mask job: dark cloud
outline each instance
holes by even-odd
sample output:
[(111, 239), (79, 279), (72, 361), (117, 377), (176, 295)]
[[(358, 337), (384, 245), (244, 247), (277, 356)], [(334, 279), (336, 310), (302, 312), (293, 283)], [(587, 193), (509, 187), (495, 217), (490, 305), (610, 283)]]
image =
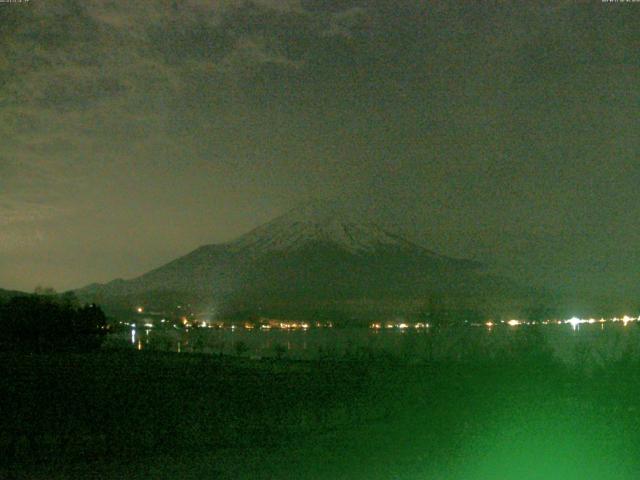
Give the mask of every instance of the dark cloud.
[(63, 288), (140, 273), (203, 243), (226, 240), (309, 198), (334, 197), (365, 206), (382, 221), (397, 223), (417, 239), (442, 252), (482, 259), (541, 283), (616, 292), (639, 280), (634, 261), (638, 241), (632, 227), (640, 208), (634, 200), (640, 173), (635, 157), (639, 146), (633, 123), (639, 104), (635, 85), (639, 69), (633, 5), (511, 2), (341, 1), (176, 1), (120, 2), (69, 0), (0, 5), (0, 236), (0, 284), (23, 289), (45, 282)]

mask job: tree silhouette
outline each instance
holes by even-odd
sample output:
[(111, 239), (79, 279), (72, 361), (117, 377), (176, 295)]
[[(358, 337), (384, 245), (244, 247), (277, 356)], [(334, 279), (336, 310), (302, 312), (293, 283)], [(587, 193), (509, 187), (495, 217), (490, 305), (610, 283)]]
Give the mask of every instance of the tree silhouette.
[(31, 351), (69, 350), (88, 351), (99, 348), (107, 332), (107, 320), (103, 311), (97, 305), (86, 305), (78, 308), (76, 298), (69, 295), (60, 297), (48, 291), (43, 295), (36, 294), (27, 296), (13, 297), (0, 307), (0, 332), (7, 347)]

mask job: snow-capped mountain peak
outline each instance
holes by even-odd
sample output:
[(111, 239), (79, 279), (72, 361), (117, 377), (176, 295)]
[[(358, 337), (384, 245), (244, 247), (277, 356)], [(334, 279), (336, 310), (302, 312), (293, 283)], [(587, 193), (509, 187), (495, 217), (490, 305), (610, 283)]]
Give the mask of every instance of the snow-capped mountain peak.
[[(195, 298), (208, 304), (213, 300), (228, 314), (250, 311), (264, 315), (271, 307), (279, 316), (284, 308), (288, 315), (306, 315), (311, 311), (327, 312), (327, 302), (349, 312), (358, 301), (377, 302), (382, 311), (387, 311), (394, 298), (423, 299), (429, 292), (446, 290), (465, 292), (484, 281), (475, 262), (438, 255), (368, 220), (374, 216), (361, 215), (358, 210), (344, 210), (333, 205), (324, 206), (310, 205), (291, 211), (233, 241), (223, 244), (206, 245), (134, 279), (87, 287), (77, 293), (91, 302), (108, 298), (116, 302), (125, 302), (128, 308), (145, 298), (157, 303), (175, 305), (175, 299)], [(362, 313), (367, 315), (371, 313), (366, 306)]]
[(307, 205), (290, 211), (272, 221), (249, 232), (227, 245), (234, 250), (243, 250), (248, 249), (260, 252), (296, 249), (311, 242), (319, 242), (336, 245), (352, 253), (369, 252), (386, 247), (424, 249), (401, 237), (391, 233), (375, 223), (361, 220), (362, 216), (356, 211), (347, 211), (334, 204), (316, 204)]

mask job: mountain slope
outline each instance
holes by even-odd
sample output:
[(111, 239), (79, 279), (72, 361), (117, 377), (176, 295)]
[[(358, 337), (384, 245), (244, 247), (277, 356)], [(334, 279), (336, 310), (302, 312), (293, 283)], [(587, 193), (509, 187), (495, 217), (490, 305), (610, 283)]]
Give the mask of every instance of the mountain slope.
[(174, 302), (182, 297), (200, 304), (213, 304), (219, 312), (247, 311), (300, 313), (325, 309), (366, 304), (382, 310), (403, 304), (409, 304), (433, 294), (475, 295), (506, 286), (502, 280), (484, 273), (481, 265), (475, 262), (443, 256), (416, 244), (371, 222), (360, 222), (355, 214), (343, 211), (331, 205), (312, 205), (294, 210), (228, 243), (203, 246), (180, 258), (132, 280), (117, 280), (104, 285), (95, 284), (78, 291), (80, 297), (104, 303), (134, 304), (141, 301), (158, 305)]

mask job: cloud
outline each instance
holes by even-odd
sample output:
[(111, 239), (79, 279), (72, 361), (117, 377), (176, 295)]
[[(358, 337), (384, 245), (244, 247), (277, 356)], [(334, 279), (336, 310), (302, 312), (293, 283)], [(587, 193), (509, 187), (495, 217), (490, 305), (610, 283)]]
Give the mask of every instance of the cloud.
[(25, 249), (31, 249), (40, 245), (45, 241), (45, 234), (40, 230), (35, 230), (32, 232), (23, 232), (9, 231), (5, 230), (5, 231), (0, 232), (0, 254), (9, 254), (18, 251), (22, 251)]
[(32, 223), (50, 219), (63, 213), (62, 209), (48, 205), (24, 201), (9, 201), (4, 197), (0, 204), (0, 227), (8, 227), (16, 225)]
[[(482, 223), (478, 236), (490, 247), (510, 218), (528, 217), (521, 230), (552, 218), (561, 226), (582, 223), (581, 216), (627, 218), (613, 213), (634, 190), (633, 169), (622, 178), (614, 177), (615, 168), (595, 169), (601, 158), (632, 160), (636, 139), (630, 128), (637, 65), (630, 53), (633, 24), (611, 8), (565, 5), (549, 9), (527, 4), (458, 4), (454, 2), (341, 0), (150, 0), (146, 1), (62, 0), (4, 8), (0, 33), (0, 246), (25, 255), (46, 244), (76, 255), (80, 246), (91, 245), (85, 256), (87, 265), (116, 242), (123, 251), (143, 229), (148, 235), (137, 245), (146, 252), (186, 251), (193, 244), (227, 236), (249, 226), (246, 214), (260, 202), (271, 214), (310, 195), (345, 193), (347, 197), (397, 198), (403, 209), (414, 204), (424, 232), (441, 222), (441, 244), (450, 245), (446, 232), (454, 230), (460, 238)], [(601, 184), (619, 197), (594, 197), (607, 208), (573, 208)], [(546, 198), (532, 216), (531, 195)], [(137, 272), (141, 268), (128, 258), (120, 263)], [(164, 256), (150, 254), (149, 264)], [(103, 263), (115, 263), (116, 252)], [(567, 202), (567, 191), (578, 192)]]

